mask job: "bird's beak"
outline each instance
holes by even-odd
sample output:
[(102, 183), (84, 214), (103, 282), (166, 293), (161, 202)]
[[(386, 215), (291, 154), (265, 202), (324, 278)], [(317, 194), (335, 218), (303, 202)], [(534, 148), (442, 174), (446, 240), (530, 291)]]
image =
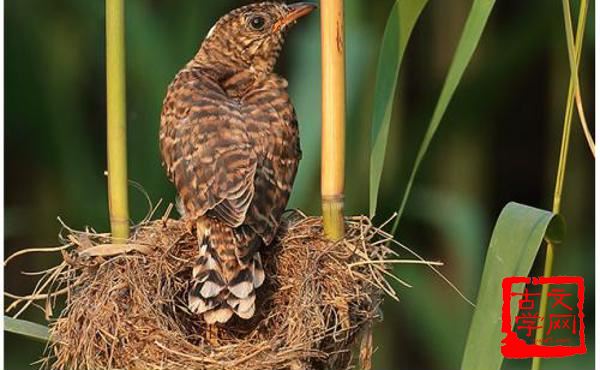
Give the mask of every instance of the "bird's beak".
[(286, 16), (274, 24), (274, 31), (279, 31), (285, 27), (293, 23), (298, 20), (298, 19), (307, 15), (317, 8), (317, 4), (303, 2), (288, 4), (288, 12)]

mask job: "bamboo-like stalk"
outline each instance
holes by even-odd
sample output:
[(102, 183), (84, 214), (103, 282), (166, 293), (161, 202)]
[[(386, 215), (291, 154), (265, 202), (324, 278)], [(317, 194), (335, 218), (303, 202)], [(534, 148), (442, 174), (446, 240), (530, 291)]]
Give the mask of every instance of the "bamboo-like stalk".
[[(585, 26), (585, 22), (587, 18), (587, 0), (580, 1), (580, 8), (575, 45), (573, 45), (572, 29), (568, 30), (572, 25), (568, 0), (563, 0), (563, 10), (565, 18), (565, 26), (567, 29), (567, 46), (569, 50), (571, 62), (571, 76), (570, 80), (563, 126), (563, 131), (559, 161), (556, 178), (554, 195), (553, 200), (553, 213), (558, 214), (561, 210), (561, 203), (566, 166), (568, 155), (572, 122), (576, 100), (575, 100), (578, 89), (578, 71), (582, 48)], [(544, 334), (544, 323), (543, 318), (547, 312), (549, 284), (542, 285), (540, 304), (539, 317), (536, 330), (535, 341), (536, 344), (543, 342)], [(553, 271), (554, 249), (555, 245), (549, 242), (547, 245), (543, 277), (550, 277)], [(535, 357), (532, 361), (531, 370), (540, 370), (541, 366), (541, 358)]]
[(110, 220), (112, 236), (117, 241), (125, 242), (129, 236), (129, 218), (128, 205), (126, 137), (125, 66), (124, 23), (124, 0), (106, 0), (106, 34), (107, 112), (107, 147), (108, 169), (108, 191)]
[(324, 230), (326, 237), (332, 240), (340, 240), (344, 234), (343, 206), (344, 202), (344, 167), (345, 145), (345, 65), (344, 0), (322, 0), (321, 5), (322, 79), (322, 157), (321, 190)]

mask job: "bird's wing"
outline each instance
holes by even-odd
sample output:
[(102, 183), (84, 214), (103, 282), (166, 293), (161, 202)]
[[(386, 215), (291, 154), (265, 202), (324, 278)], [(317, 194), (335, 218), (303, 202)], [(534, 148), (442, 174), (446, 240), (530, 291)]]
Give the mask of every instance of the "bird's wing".
[(178, 76), (171, 85), (163, 106), (160, 139), (162, 158), (168, 173), (176, 187), (189, 217), (196, 218), (211, 213), (233, 228), (243, 223), (255, 191), (254, 181), (257, 165), (257, 159), (246, 131), (239, 102), (228, 98), (217, 84), (199, 74), (188, 71)]
[(257, 167), (254, 182), (255, 196), (252, 200), (244, 223), (251, 227), (263, 240), (267, 245), (271, 243), (276, 233), (282, 215), (289, 199), (301, 155), (297, 122), (295, 112), (286, 89), (287, 81), (274, 75), (266, 79), (244, 96), (241, 102), (243, 115), (251, 142), (257, 157)]

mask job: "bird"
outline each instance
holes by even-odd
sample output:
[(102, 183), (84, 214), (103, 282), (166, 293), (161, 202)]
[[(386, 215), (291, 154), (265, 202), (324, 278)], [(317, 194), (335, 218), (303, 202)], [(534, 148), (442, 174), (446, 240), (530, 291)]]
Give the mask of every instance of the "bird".
[(275, 73), (274, 69), (288, 31), (298, 20), (312, 12), (317, 5), (309, 3), (260, 2), (247, 5), (233, 10), (218, 20), (208, 33), (194, 57), (177, 73), (167, 90), (161, 114), (159, 140), (162, 163), (177, 192), (177, 208), (198, 239), (198, 256), (193, 262), (186, 304), (191, 313), (202, 317), (208, 325), (226, 324), (234, 316), (247, 320), (254, 316), (256, 309), (256, 290), (264, 283), (265, 277), (260, 251), (273, 243), (292, 190), (301, 157), (299, 131), (296, 113), (287, 91), (288, 81)]

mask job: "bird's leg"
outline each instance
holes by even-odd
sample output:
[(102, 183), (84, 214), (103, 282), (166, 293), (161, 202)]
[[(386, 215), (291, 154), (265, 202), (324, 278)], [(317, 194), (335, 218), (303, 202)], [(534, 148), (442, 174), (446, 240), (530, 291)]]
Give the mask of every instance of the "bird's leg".
[(207, 330), (206, 335), (205, 337), (207, 341), (212, 347), (216, 347), (219, 346), (219, 327), (215, 324), (206, 324), (207, 326)]

